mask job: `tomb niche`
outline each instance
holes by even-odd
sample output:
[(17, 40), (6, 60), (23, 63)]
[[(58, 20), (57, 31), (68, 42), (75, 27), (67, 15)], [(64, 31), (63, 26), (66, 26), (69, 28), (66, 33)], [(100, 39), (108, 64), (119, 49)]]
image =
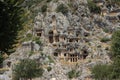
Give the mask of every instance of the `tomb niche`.
[(53, 34), (54, 36), (53, 32), (54, 31), (49, 31), (49, 43), (53, 43)]
[(76, 32), (76, 37), (79, 37), (80, 33), (80, 31), (78, 29)]
[(55, 38), (55, 42), (59, 42), (59, 35), (56, 35)]
[(39, 35), (41, 38), (42, 34), (42, 29), (36, 29), (36, 33), (38, 37)]
[(57, 57), (58, 57), (58, 53), (56, 52), (54, 52), (54, 56)]
[(69, 58), (70, 62), (77, 62), (78, 60), (78, 55), (76, 54), (69, 54)]
[(52, 21), (54, 22), (56, 19), (55, 15), (52, 16)]
[(81, 52), (84, 52), (82, 54), (82, 58), (85, 59), (86, 59), (86, 58), (88, 55), (89, 54), (87, 50), (85, 49)]
[(69, 42), (73, 42), (73, 39), (71, 38), (70, 37)]

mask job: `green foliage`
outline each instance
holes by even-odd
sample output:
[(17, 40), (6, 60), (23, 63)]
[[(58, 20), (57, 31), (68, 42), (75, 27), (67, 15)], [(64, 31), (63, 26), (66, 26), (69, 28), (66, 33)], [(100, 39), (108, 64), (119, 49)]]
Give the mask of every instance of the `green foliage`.
[(112, 72), (111, 66), (107, 65), (97, 65), (93, 67), (92, 70), (93, 77), (97, 80), (110, 80), (111, 76), (111, 70)]
[(103, 30), (106, 34), (107, 33), (110, 31), (106, 28), (103, 28)]
[(113, 63), (113, 67), (112, 78), (115, 79), (120, 79), (120, 30), (116, 31), (115, 31), (112, 36), (112, 38), (111, 51), (112, 51), (110, 55), (111, 55), (112, 59), (114, 62)]
[(43, 5), (41, 8), (41, 12), (43, 13), (47, 11), (47, 5)]
[(109, 41), (110, 41), (110, 39), (106, 37), (105, 37), (101, 39), (101, 42), (105, 42), (105, 43)]
[(47, 70), (48, 72), (52, 70), (52, 68), (51, 67), (47, 67)]
[(3, 0), (1, 1), (0, 2), (0, 7), (1, 5), (0, 10), (0, 42), (1, 40), (0, 45), (0, 50), (3, 54), (4, 53), (10, 54), (12, 50), (10, 50), (10, 51), (9, 53), (9, 49), (11, 49), (15, 48), (13, 46), (14, 43), (15, 45), (18, 41), (18, 38), (17, 38), (19, 31), (23, 29), (23, 26), (26, 21), (23, 20), (26, 19), (27, 19), (27, 15), (25, 15), (24, 11), (25, 13), (25, 11), (23, 7), (21, 6), (24, 1), (25, 0)]
[(113, 70), (112, 69), (112, 73), (111, 76), (112, 74), (112, 79), (116, 79), (114, 80), (120, 79), (120, 57), (118, 57), (114, 59), (114, 62), (112, 66)]
[(120, 31), (118, 30), (119, 31), (115, 31), (112, 36), (111, 50), (111, 54), (110, 54), (112, 58), (113, 62), (111, 65), (97, 65), (92, 69), (92, 73), (95, 79), (100, 80), (119, 80), (120, 78)]
[(62, 14), (67, 14), (68, 12), (68, 7), (67, 7), (63, 4), (61, 4), (57, 7), (56, 11), (59, 12), (64, 13)]
[(28, 33), (25, 38), (25, 41), (28, 41), (32, 39), (32, 34), (30, 33)]
[(48, 56), (49, 61), (50, 63), (54, 63), (54, 61), (51, 56)]
[(41, 41), (39, 37), (35, 37), (34, 40), (37, 44), (42, 45)]
[(27, 54), (30, 56), (34, 54), (34, 53), (35, 52), (31, 51)]
[(53, 0), (53, 2), (58, 2), (58, 0)]
[(28, 8), (32, 8), (34, 6), (32, 5), (36, 5), (42, 2), (43, 1), (45, 0), (29, 0), (27, 1), (26, 2), (26, 6), (28, 6)]
[(32, 79), (33, 78), (42, 76), (42, 75), (44, 71), (42, 68), (39, 68), (39, 64), (34, 60), (28, 59), (24, 59), (20, 61), (21, 62), (16, 65), (15, 66), (13, 69), (13, 76), (14, 74), (15, 78), (20, 79), (20, 78), (25, 79)]
[(48, 0), (45, 2), (49, 2), (48, 3), (52, 1), (53, 0)]
[(100, 13), (101, 11), (100, 7), (96, 6), (96, 4), (91, 0), (87, 0), (88, 2), (88, 8), (89, 8), (91, 13)]
[(112, 57), (115, 58), (118, 56), (120, 56), (120, 31), (117, 31), (113, 33), (112, 37), (111, 50), (112, 51), (111, 54)]
[(114, 3), (120, 5), (120, 0), (111, 0), (111, 3)]
[(73, 69), (74, 70), (69, 71), (67, 74), (70, 79), (75, 78), (77, 78), (80, 74), (80, 72)]
[(1, 53), (0, 56), (0, 67), (2, 67), (2, 64), (4, 59)]

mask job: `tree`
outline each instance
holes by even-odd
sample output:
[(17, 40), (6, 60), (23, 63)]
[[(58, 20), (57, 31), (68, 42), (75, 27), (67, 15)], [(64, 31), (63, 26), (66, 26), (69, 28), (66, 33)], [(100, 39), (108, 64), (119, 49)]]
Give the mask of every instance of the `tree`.
[(0, 56), (0, 67), (1, 69), (2, 65), (4, 59), (1, 53)]
[(13, 44), (16, 44), (18, 42), (18, 38), (17, 35), (18, 37), (18, 33), (21, 29), (22, 30), (25, 20), (23, 20), (27, 17), (25, 17), (24, 8), (22, 6), (22, 2), (23, 4), (24, 0), (0, 0), (0, 42), (1, 40), (0, 45), (0, 54), (5, 53), (9, 54), (15, 51), (15, 47), (17, 47)]
[(39, 67), (40, 65), (34, 60), (28, 59), (24, 59), (20, 61), (21, 62), (16, 65), (15, 66), (13, 69), (13, 75), (15, 76), (14, 79), (17, 80), (21, 79), (26, 80), (30, 79), (31, 80), (32, 80), (32, 78), (38, 77), (42, 76), (43, 72), (43, 69)]

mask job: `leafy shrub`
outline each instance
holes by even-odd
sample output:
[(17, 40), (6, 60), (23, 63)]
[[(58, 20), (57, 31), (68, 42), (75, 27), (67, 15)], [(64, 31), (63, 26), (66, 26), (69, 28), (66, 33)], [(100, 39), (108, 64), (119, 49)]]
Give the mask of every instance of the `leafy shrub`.
[(88, 0), (88, 8), (89, 8), (91, 13), (100, 13), (101, 11), (100, 7), (97, 6), (92, 0)]
[(49, 61), (50, 63), (54, 63), (54, 60), (50, 57), (52, 56), (48, 56)]
[(19, 80), (20, 78), (23, 79), (28, 79), (32, 80), (32, 78), (38, 77), (42, 76), (43, 72), (43, 69), (41, 68), (39, 68), (39, 64), (34, 60), (28, 59), (24, 59), (19, 62), (21, 63), (18, 63), (18, 64), (14, 66), (13, 70), (13, 74), (15, 79), (13, 80)]
[(25, 41), (28, 41), (32, 39), (32, 34), (30, 33), (29, 32), (26, 36)]
[(37, 44), (41, 45), (42, 44), (40, 38), (39, 37), (35, 37), (34, 40)]
[(112, 65), (112, 75), (111, 73), (112, 77), (112, 80), (119, 80), (120, 78), (120, 57), (118, 57), (114, 58), (113, 62), (114, 61)]
[(111, 72), (112, 70), (111, 66), (107, 65), (97, 65), (93, 67), (92, 70), (93, 77), (97, 80), (110, 80), (111, 76)]
[(53, 2), (58, 2), (58, 0), (53, 0)]
[(120, 30), (119, 30), (115, 32), (114, 32), (112, 36), (111, 51), (112, 49), (111, 55), (113, 58), (117, 58), (115, 57), (120, 56)]
[(1, 68), (3, 64), (2, 64), (4, 59), (1, 53), (0, 55), (0, 68)]
[(47, 5), (43, 5), (41, 8), (41, 12), (43, 13), (47, 11)]
[(27, 54), (30, 56), (34, 54), (34, 53), (35, 52), (31, 51)]
[(48, 72), (52, 70), (52, 68), (51, 67), (47, 67), (47, 70)]
[(107, 33), (110, 31), (106, 28), (103, 28), (103, 30), (106, 34)]
[(110, 41), (110, 39), (106, 37), (105, 37), (101, 39), (101, 42), (105, 42), (105, 43), (109, 41)]
[(78, 77), (80, 74), (80, 72), (73, 69), (74, 70), (72, 70), (67, 73), (69, 78), (71, 79), (74, 78)]
[(62, 14), (67, 14), (68, 13), (68, 9), (64, 4), (60, 4), (57, 8), (56, 11), (59, 12), (64, 13)]
[(49, 2), (48, 3), (52, 1), (53, 0), (48, 0), (45, 2)]

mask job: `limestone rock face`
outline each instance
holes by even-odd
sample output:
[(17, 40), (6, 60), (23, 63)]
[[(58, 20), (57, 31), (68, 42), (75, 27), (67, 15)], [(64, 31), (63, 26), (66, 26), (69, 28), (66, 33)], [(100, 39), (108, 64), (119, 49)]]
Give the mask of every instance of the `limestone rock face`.
[[(39, 45), (32, 41), (25, 42), (21, 44), (22, 46), (17, 49), (16, 52), (10, 55), (9, 58), (4, 61), (4, 66), (9, 68), (11, 69), (13, 65), (19, 62), (20, 58), (21, 59), (27, 58), (34, 59), (40, 63), (41, 63), (44, 69), (44, 73), (42, 77), (34, 79), (35, 80), (70, 80), (68, 77), (68, 72), (71, 70), (75, 69), (75, 70), (80, 72), (80, 75), (74, 79), (72, 80), (88, 80), (86, 79), (92, 80), (91, 77), (91, 73), (89, 69), (96, 65), (97, 64), (107, 64), (111, 62), (109, 58), (108, 54), (110, 51), (110, 41), (107, 42), (101, 41), (105, 38), (111, 40), (111, 36), (113, 31), (119, 29), (120, 24), (117, 21), (113, 22), (107, 19), (107, 16), (102, 16), (104, 15), (91, 13), (87, 5), (87, 0), (51, 0), (51, 2), (47, 3), (43, 3), (47, 5), (47, 12), (43, 13), (39, 11), (35, 17), (34, 19), (33, 30), (27, 32), (31, 32), (33, 31), (33, 36), (39, 37), (42, 42), (43, 45)], [(65, 4), (63, 5), (67, 7), (68, 11), (65, 15), (61, 12), (57, 12), (56, 10), (60, 4)], [(47, 67), (52, 67), (51, 71), (47, 71)], [(5, 74), (9, 75), (12, 71), (10, 70)], [(10, 67), (6, 64), (10, 62), (11, 63)], [(39, 5), (35, 7), (39, 8), (38, 9), (42, 7)], [(29, 53), (33, 51), (33, 54)], [(36, 32), (38, 35), (36, 36)], [(63, 7), (62, 10), (64, 11)], [(119, 27), (114, 27), (117, 26)]]

